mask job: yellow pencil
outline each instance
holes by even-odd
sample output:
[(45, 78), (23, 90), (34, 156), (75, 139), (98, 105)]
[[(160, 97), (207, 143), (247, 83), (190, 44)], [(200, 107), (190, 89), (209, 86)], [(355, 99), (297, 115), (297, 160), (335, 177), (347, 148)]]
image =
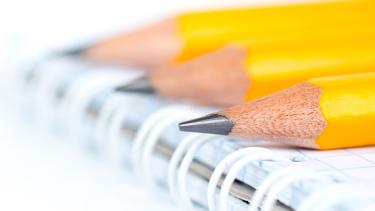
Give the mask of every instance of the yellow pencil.
[(153, 67), (172, 62), (183, 61), (221, 47), (226, 43), (241, 40), (247, 40), (254, 43), (261, 42), (268, 42), (273, 40), (286, 41), (290, 39), (304, 39), (308, 37), (334, 37), (338, 39), (342, 37), (364, 37), (375, 34), (375, 28), (373, 24), (375, 20), (375, 2), (363, 0), (344, 1), (311, 3), (291, 4), (287, 5), (254, 7), (194, 12), (178, 15), (134, 31), (109, 38), (83, 50), (83, 55), (93, 61), (135, 65), (147, 67)]
[(311, 79), (287, 89), (259, 99), (238, 105), (204, 117), (180, 123), (180, 129), (184, 131), (230, 135), (254, 139), (261, 139), (286, 143), (291, 145), (317, 149), (331, 149), (375, 145), (375, 73), (364, 73), (354, 75), (336, 76)]
[(345, 41), (336, 39), (310, 40), (274, 43), (261, 43), (250, 45), (237, 45), (224, 48), (191, 60), (185, 63), (163, 67), (157, 71), (151, 73), (147, 76), (118, 88), (119, 91), (148, 93), (152, 92), (161, 96), (182, 100), (186, 100), (202, 104), (218, 106), (232, 106), (247, 100), (251, 100), (283, 89), (313, 77), (371, 72), (375, 72), (375, 36), (374, 39), (350, 40)]

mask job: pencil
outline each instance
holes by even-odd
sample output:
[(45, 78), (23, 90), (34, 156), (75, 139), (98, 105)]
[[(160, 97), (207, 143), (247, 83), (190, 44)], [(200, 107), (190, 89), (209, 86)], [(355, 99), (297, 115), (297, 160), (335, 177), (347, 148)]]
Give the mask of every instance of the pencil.
[(373, 129), (375, 122), (375, 73), (364, 73), (351, 75), (314, 78), (281, 91), (256, 100), (240, 104), (200, 118), (184, 122), (179, 124), (180, 130), (193, 132), (229, 135), (254, 139), (260, 139), (285, 143), (291, 145), (317, 149), (330, 149), (375, 145), (375, 133)]
[(375, 71), (375, 40), (351, 40), (343, 41), (327, 40), (296, 42), (251, 45), (246, 47), (233, 46), (227, 47), (197, 58), (182, 64), (172, 65), (165, 67), (131, 83), (118, 88), (117, 91), (130, 92), (153, 93), (166, 97), (179, 100), (184, 100), (206, 105), (223, 106), (229, 106), (260, 97), (288, 87), (299, 82), (303, 82), (309, 78), (333, 75), (340, 75)]
[(166, 64), (184, 61), (221, 47), (226, 43), (246, 39), (255, 43), (272, 40), (287, 40), (291, 38), (302, 38), (308, 36), (320, 37), (327, 36), (335, 37), (374, 34), (375, 30), (373, 23), (375, 19), (375, 5), (373, 1), (338, 1), (334, 2), (304, 3), (273, 6), (252, 7), (190, 12), (174, 16), (153, 24), (148, 25), (133, 31), (105, 39), (88, 48), (82, 55), (89, 60), (100, 62), (131, 65), (152, 68)]

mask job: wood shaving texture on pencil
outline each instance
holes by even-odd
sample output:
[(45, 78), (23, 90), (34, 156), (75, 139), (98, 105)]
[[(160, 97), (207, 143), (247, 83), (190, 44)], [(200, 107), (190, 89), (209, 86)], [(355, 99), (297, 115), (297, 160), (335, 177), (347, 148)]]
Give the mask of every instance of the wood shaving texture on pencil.
[(186, 63), (164, 67), (152, 73), (150, 77), (151, 82), (156, 89), (158, 94), (169, 97), (187, 100), (192, 99), (201, 104), (221, 106), (231, 106), (243, 102), (245, 94), (251, 82), (245, 71), (245, 59), (247, 55), (246, 50), (233, 46), (229, 46), (211, 53), (194, 59)]
[(231, 119), (235, 125), (231, 131), (231, 135), (243, 136), (247, 138), (260, 139), (268, 139), (274, 141), (305, 147), (314, 148), (318, 148), (314, 140), (323, 132), (327, 124), (321, 112), (320, 107), (320, 96), (322, 92), (321, 88), (307, 83), (302, 83), (293, 87), (271, 95), (246, 103), (226, 109), (219, 113)]
[(122, 34), (116, 37), (105, 40), (99, 43), (90, 49), (85, 54), (86, 57), (94, 61), (115, 63), (129, 65), (142, 66), (147, 68), (154, 67), (167, 63), (174, 59), (178, 55), (182, 48), (180, 39), (178, 33), (178, 23), (172, 18), (170, 18), (134, 31), (126, 34)]

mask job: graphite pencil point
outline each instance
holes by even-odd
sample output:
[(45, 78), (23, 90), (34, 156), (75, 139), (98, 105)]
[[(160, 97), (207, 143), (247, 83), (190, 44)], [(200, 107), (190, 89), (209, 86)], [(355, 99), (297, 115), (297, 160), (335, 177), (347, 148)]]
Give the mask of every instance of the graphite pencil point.
[(94, 44), (85, 44), (87, 45), (78, 46), (78, 47), (65, 50), (62, 51), (57, 53), (58, 55), (67, 56), (79, 56), (84, 55), (85, 52), (89, 50), (93, 45), (94, 47)]
[(223, 135), (228, 135), (231, 131), (234, 125), (234, 124), (231, 120), (226, 117), (222, 115), (216, 114), (211, 114), (206, 116), (195, 119), (180, 123), (178, 128), (182, 131), (191, 132), (205, 133)]
[(132, 82), (122, 86), (116, 88), (115, 91), (122, 92), (132, 92), (146, 94), (154, 94), (155, 92), (155, 91), (149, 80), (150, 79), (146, 76), (144, 76), (137, 79)]

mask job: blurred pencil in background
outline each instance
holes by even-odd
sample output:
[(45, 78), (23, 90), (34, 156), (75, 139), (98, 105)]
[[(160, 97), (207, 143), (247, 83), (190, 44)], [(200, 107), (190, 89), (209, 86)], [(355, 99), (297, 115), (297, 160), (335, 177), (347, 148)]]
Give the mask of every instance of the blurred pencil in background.
[(105, 39), (86, 49), (82, 49), (82, 56), (92, 61), (139, 66), (152, 69), (158, 66), (187, 60), (221, 47), (228, 42), (246, 40), (252, 43), (267, 42), (272, 40), (285, 41), (292, 39), (304, 39), (308, 37), (334, 37), (338, 39), (345, 37), (367, 36), (375, 33), (373, 25), (375, 18), (375, 3), (371, 1), (338, 1), (335, 2), (304, 3), (274, 6), (253, 7), (193, 12), (178, 15), (134, 31)]
[(248, 45), (241, 45), (227, 47), (189, 61), (184, 64), (172, 65), (151, 73), (146, 77), (137, 80), (131, 83), (118, 88), (118, 91), (148, 93), (155, 93), (159, 95), (176, 99), (182, 99), (209, 105), (226, 106), (238, 104), (246, 99), (248, 100), (263, 96), (306, 80), (312, 77), (369, 72), (375, 72), (375, 39), (359, 39), (342, 41), (342, 40), (328, 39), (324, 40), (307, 40), (295, 42)]
[(225, 109), (217, 113), (196, 119), (180, 123), (180, 130), (194, 132), (239, 136), (254, 139), (260, 139), (286, 143), (290, 145), (319, 149), (330, 149), (363, 146), (375, 144), (375, 134), (372, 129), (375, 124), (375, 73), (366, 73), (354, 75), (336, 76), (311, 79), (282, 91), (262, 98)]

